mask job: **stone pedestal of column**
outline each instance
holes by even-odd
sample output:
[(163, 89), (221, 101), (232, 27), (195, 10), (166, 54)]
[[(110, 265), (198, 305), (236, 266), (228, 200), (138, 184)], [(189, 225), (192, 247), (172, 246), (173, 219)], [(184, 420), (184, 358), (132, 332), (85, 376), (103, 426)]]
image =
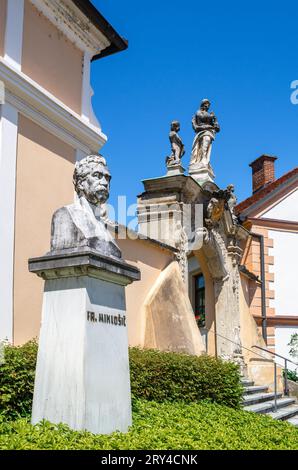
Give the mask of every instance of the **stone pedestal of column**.
[(74, 430), (87, 430), (96, 434), (106, 434), (118, 431), (126, 432), (131, 424), (131, 404), (125, 295), (125, 286), (140, 278), (139, 270), (120, 259), (104, 256), (90, 250), (85, 252), (73, 251), (66, 254), (52, 254), (29, 260), (29, 270), (45, 280), (42, 314), (42, 322), (39, 345), (33, 404), (32, 423), (35, 424), (44, 419), (54, 423), (64, 423)]
[(185, 171), (185, 170), (181, 164), (174, 164), (176, 165), (171, 165), (167, 166), (167, 175), (165, 176), (170, 176), (183, 175)]
[(214, 182), (215, 176), (210, 164), (208, 167), (200, 164), (193, 164), (189, 166), (189, 175), (193, 177), (199, 184), (203, 184), (207, 182)]

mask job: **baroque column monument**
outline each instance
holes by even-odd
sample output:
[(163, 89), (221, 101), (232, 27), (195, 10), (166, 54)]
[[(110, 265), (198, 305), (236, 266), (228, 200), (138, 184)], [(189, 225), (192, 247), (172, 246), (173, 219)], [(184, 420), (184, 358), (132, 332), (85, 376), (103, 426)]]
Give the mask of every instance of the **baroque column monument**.
[(104, 206), (108, 198), (111, 177), (104, 158), (99, 155), (91, 155), (76, 163), (73, 181), (77, 195), (76, 202), (57, 210), (52, 218), (51, 249), (44, 257), (29, 259), (29, 270), (45, 280), (42, 313), (42, 322), (39, 343), (32, 415), (32, 423), (35, 424), (45, 419), (53, 423), (65, 423), (75, 430), (86, 430), (98, 434), (107, 434), (118, 430), (126, 433), (131, 423), (131, 405), (125, 296), (125, 286), (141, 277), (139, 270), (122, 259), (121, 252), (106, 226)]
[[(246, 376), (246, 365), (242, 346), (241, 317), (241, 280), (240, 276), (242, 253), (242, 246), (250, 234), (240, 225), (234, 210), (237, 202), (234, 185), (230, 183), (226, 189), (219, 188), (215, 182), (215, 176), (210, 163), (212, 144), (220, 129), (215, 113), (209, 112), (210, 101), (206, 99), (201, 102), (200, 108), (192, 119), (193, 128), (196, 134), (193, 143), (188, 176), (177, 170), (184, 152), (184, 146), (178, 134), (181, 125), (176, 121), (172, 121), (170, 137), (172, 152), (166, 161), (168, 170), (167, 175), (143, 180), (144, 190), (138, 197), (138, 211), (139, 231), (145, 236), (155, 238), (176, 249), (176, 257), (186, 289), (192, 290), (193, 276), (190, 263), (195, 264), (208, 283), (209, 309), (206, 316), (209, 339), (216, 332), (214, 338), (214, 347), (219, 357), (236, 362), (240, 366), (242, 374)], [(210, 339), (209, 346), (206, 342), (206, 352), (212, 351)]]
[(196, 135), (193, 142), (191, 158), (189, 169), (189, 173), (198, 183), (203, 183), (207, 181), (214, 181), (215, 176), (210, 163), (212, 144), (216, 135), (220, 130), (216, 115), (212, 112), (209, 113), (210, 101), (207, 99), (203, 99), (201, 103), (200, 108), (194, 116), (192, 120), (192, 125)]

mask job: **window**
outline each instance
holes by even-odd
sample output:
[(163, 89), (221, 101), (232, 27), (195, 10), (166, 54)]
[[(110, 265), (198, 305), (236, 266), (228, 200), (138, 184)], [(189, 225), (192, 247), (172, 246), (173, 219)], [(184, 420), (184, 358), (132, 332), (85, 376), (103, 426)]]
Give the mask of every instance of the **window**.
[(194, 288), (195, 294), (195, 310), (194, 308), (195, 317), (198, 327), (202, 328), (205, 327), (205, 284), (204, 275), (200, 274), (194, 277), (195, 289)]

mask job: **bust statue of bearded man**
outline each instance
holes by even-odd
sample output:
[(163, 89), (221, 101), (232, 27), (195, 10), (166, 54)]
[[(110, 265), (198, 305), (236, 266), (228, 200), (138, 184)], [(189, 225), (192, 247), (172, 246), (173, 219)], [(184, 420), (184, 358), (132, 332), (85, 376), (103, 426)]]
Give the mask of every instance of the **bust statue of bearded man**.
[(77, 196), (75, 203), (62, 207), (55, 212), (52, 219), (51, 236), (51, 254), (73, 252), (74, 250), (85, 251), (94, 251), (107, 256), (112, 256), (117, 258), (121, 258), (121, 252), (111, 234), (108, 230), (105, 220), (106, 211), (104, 206), (109, 196), (111, 175), (107, 167), (105, 159), (100, 155), (90, 155), (76, 163), (73, 177), (73, 181)]

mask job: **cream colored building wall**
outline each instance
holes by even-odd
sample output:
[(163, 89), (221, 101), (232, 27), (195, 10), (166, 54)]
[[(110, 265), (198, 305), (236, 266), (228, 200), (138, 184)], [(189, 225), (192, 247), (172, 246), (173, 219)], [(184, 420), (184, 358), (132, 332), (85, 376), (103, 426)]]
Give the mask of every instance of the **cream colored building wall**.
[(22, 71), (27, 75), (77, 113), (81, 115), (82, 78), (83, 53), (74, 45), (46, 18), (33, 6), (29, 0), (25, 0), (23, 42), (22, 63)]
[[(271, 268), (274, 263), (274, 257), (271, 255), (270, 251), (273, 245), (273, 241), (269, 234), (268, 228), (254, 224), (249, 227), (252, 232), (263, 235), (264, 239), (265, 280), (266, 300), (266, 313), (268, 317), (275, 315), (275, 309), (270, 304), (270, 299), (274, 298), (274, 293), (272, 290), (272, 282), (274, 279), (274, 275), (271, 271)], [(242, 262), (246, 267), (247, 269), (260, 278), (261, 277), (260, 250), (260, 242), (255, 238), (250, 237), (247, 243)], [(251, 315), (257, 317), (261, 318), (262, 312), (262, 303), (261, 299), (262, 293), (260, 284), (250, 280), (249, 289), (249, 303)], [(274, 333), (274, 329), (267, 328), (268, 340), (267, 347), (274, 351), (275, 344)]]
[[(243, 349), (242, 350), (245, 361), (247, 365), (248, 376), (258, 385), (268, 385), (272, 391), (274, 387), (274, 365), (272, 357), (269, 353), (264, 352), (252, 346), (258, 346), (262, 348), (267, 348), (261, 333), (250, 311), (250, 305), (251, 301), (250, 294), (250, 285), (251, 281), (245, 277), (241, 275), (241, 285), (239, 290), (240, 294), (240, 336)], [(279, 390), (282, 390), (282, 371), (279, 366), (277, 370), (278, 386)], [(270, 333), (272, 329), (268, 328), (268, 333)]]
[(4, 52), (5, 28), (6, 20), (6, 16), (7, 0), (0, 0), (0, 56), (3, 56)]
[(141, 310), (145, 300), (151, 288), (158, 278), (161, 272), (173, 259), (173, 253), (158, 246), (142, 240), (120, 239), (116, 241), (122, 251), (123, 258), (128, 262), (138, 267), (141, 272), (141, 281), (135, 282), (126, 288), (126, 297), (128, 321), (128, 333), (130, 346), (137, 346), (143, 343), (144, 331), (145, 326), (142, 319)]
[(69, 146), (26, 118), (19, 115), (19, 125), (17, 159), (16, 215), (15, 222), (15, 251), (14, 274), (14, 343), (21, 344), (39, 335), (43, 287), (43, 281), (36, 276), (28, 272), (28, 258), (42, 255), (49, 251), (51, 218), (54, 211), (58, 208), (73, 201), (73, 194), (72, 177), (75, 158), (75, 151)]
[[(252, 347), (255, 345), (266, 348), (266, 346), (256, 322), (251, 314), (250, 309), (251, 298), (250, 297), (250, 285), (252, 281), (245, 277), (241, 275), (240, 298), (240, 315), (241, 327), (240, 334), (243, 348), (247, 348), (243, 352), (245, 358), (250, 359), (251, 357), (255, 357), (254, 351)], [(246, 350), (248, 349), (252, 352)]]

